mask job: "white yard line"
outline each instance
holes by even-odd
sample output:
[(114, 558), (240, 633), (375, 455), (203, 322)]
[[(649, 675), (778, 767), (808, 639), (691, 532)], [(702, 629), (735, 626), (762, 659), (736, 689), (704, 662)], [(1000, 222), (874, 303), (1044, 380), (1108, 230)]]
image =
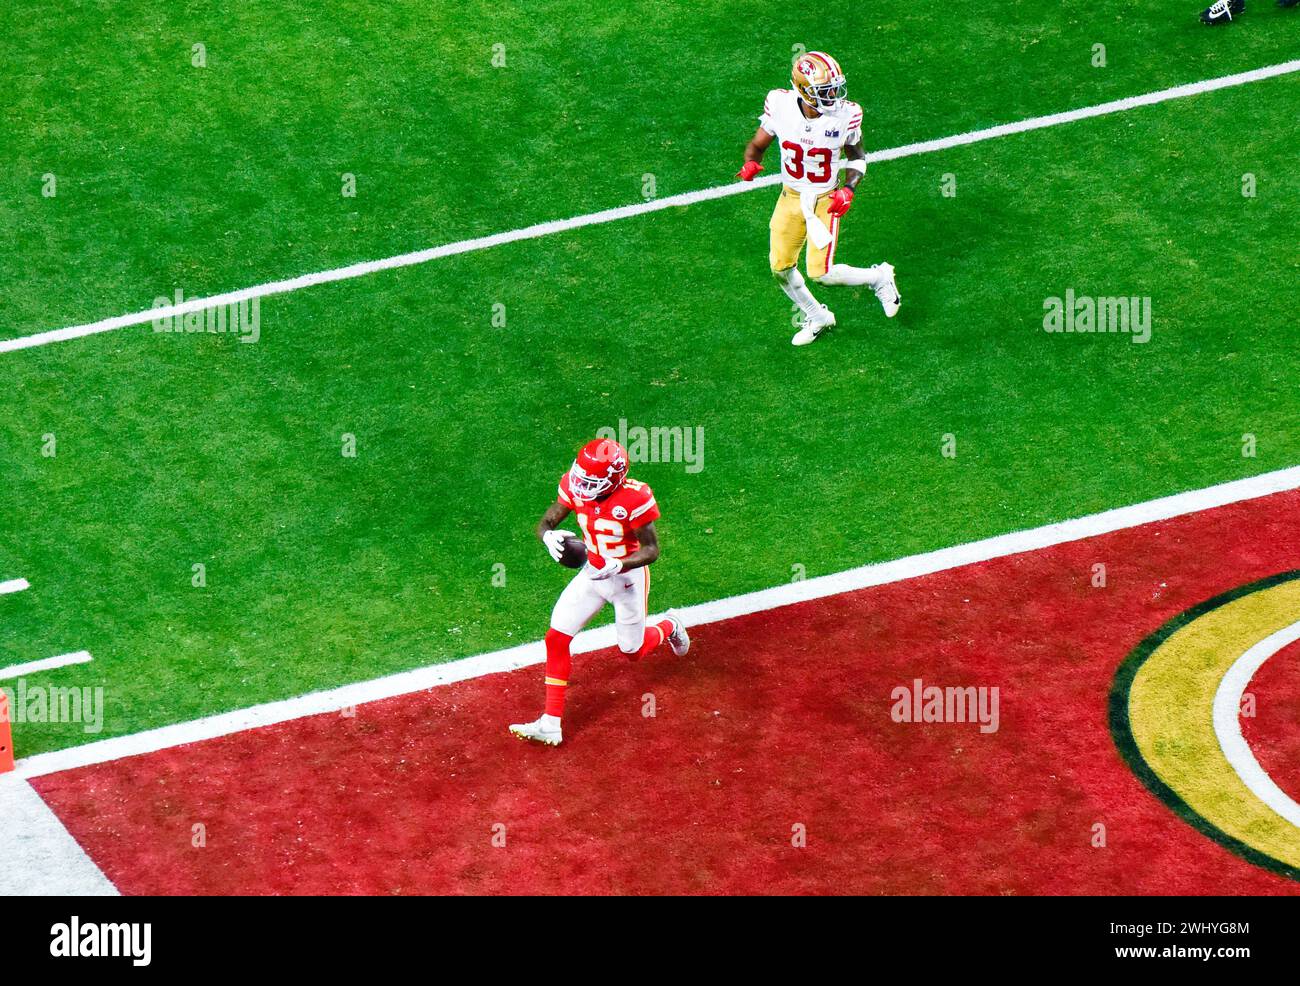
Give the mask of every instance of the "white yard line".
[[(1104, 534), (1293, 489), (1300, 488), (1299, 466), (1173, 495), (1088, 516), (793, 583), (684, 608), (680, 612), (688, 625), (698, 625), (902, 580)], [(502, 650), (152, 730), (25, 758), (17, 762), (17, 775), (30, 778), (79, 767), (106, 762), (322, 713), (330, 713), (364, 703), (425, 690), (449, 683), (539, 664), (545, 661), (544, 643), (538, 640)], [(614, 646), (612, 625), (579, 634), (574, 643), (575, 654)]]
[[(780, 175), (769, 175), (751, 182), (738, 182), (535, 225), (404, 254), (280, 280), (168, 306), (121, 315), (97, 321), (0, 341), (0, 354), (107, 332), (160, 319), (373, 274), (377, 272), (423, 264), (437, 259), (541, 237), (734, 195), (780, 183)], [(1300, 59), (1228, 76), (1210, 79), (1096, 105), (870, 153), (867, 161), (882, 162), (949, 149), (1005, 136), (1051, 127), (1260, 81), (1300, 71)]]
[(49, 658), (41, 659), (0, 669), (0, 680), (6, 680), (72, 665), (88, 663), (93, 659), (91, 654), (87, 651), (79, 651)]
[(25, 579), (21, 578), (0, 582), (0, 595), (10, 594), (24, 591), (30, 588), (29, 582)]
[(26, 780), (11, 774), (0, 776), (0, 898), (19, 896), (111, 896), (119, 893)]
[(1276, 653), (1300, 638), (1300, 621), (1279, 630), (1252, 646), (1233, 663), (1220, 682), (1213, 701), (1213, 723), (1216, 736), (1227, 760), (1247, 788), (1266, 805), (1291, 824), (1300, 829), (1300, 805), (1282, 790), (1262, 768), (1242, 733), (1240, 720), (1241, 698), (1247, 686), (1260, 667)]

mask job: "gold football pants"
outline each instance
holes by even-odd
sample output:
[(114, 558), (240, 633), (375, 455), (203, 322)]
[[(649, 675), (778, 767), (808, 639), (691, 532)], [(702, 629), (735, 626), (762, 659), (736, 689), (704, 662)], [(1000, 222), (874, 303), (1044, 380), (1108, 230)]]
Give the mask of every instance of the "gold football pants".
[[(783, 186), (770, 221), (770, 266), (773, 271), (781, 271), (797, 266), (800, 252), (807, 237), (806, 223), (801, 207), (799, 193)], [(826, 224), (832, 239), (825, 248), (818, 249), (812, 242), (808, 243), (806, 262), (807, 275), (812, 278), (819, 278), (825, 275), (833, 264), (839, 229), (839, 218), (829, 216), (830, 194), (826, 193), (818, 199), (814, 213)]]

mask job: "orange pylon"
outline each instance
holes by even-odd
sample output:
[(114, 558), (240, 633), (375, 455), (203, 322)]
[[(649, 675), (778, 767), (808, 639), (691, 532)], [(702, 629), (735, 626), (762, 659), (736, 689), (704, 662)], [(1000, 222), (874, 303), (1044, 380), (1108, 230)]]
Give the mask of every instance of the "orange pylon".
[(10, 720), (10, 711), (8, 694), (0, 688), (0, 774), (11, 771), (15, 768), (15, 761)]

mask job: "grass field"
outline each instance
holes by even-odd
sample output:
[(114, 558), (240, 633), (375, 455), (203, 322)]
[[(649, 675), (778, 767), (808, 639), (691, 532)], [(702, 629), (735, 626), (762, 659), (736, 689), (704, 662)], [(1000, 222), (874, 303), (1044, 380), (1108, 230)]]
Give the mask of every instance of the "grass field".
[[(825, 290), (841, 326), (807, 351), (789, 347), (789, 307), (766, 271), (766, 225), (776, 192), (760, 191), (263, 299), (260, 341), (155, 332), (147, 325), (0, 356), (1, 578), (29, 578), (30, 591), (0, 598), (0, 667), (85, 648), (109, 701), (103, 735), (118, 735), (539, 638), (563, 580), (530, 533), (578, 445), (602, 426), (680, 426), (704, 430), (704, 469), (656, 463), (634, 467), (663, 505), (655, 607), (687, 604), (849, 568), (1300, 463), (1293, 299), (1299, 264), (1294, 123), (1300, 76), (1291, 76), (872, 167), (844, 227), (843, 258), (896, 265), (905, 308), (887, 323), (869, 291)], [(835, 50), (866, 113), (867, 149), (887, 148), (1274, 64), (1296, 56), (1300, 12), (1262, 8), (1230, 31), (1205, 31), (1184, 3), (918, 3), (862, 12), (861, 5), (643, 4), (613, 10), (549, 1), (536, 13), (499, 13), (492, 4), (245, 3), (235, 12), (158, 2), (69, 4), (57, 17), (18, 17), (0, 43), (9, 78), (0, 340), (143, 309), (179, 288), (190, 298), (638, 201), (649, 174), (659, 197), (730, 182), (767, 90), (785, 84), (792, 44)], [(1151, 298), (1153, 338), (1045, 334), (1042, 302), (1066, 292)], [(19, 735), (21, 755), (87, 741), (79, 724), (44, 725)], [(32, 676), (43, 683), (86, 683), (86, 670)], [(957, 436), (956, 459), (939, 454), (944, 435)], [(356, 175), (356, 197), (341, 196), (342, 174)], [(341, 455), (344, 434), (356, 435), (357, 456)]]

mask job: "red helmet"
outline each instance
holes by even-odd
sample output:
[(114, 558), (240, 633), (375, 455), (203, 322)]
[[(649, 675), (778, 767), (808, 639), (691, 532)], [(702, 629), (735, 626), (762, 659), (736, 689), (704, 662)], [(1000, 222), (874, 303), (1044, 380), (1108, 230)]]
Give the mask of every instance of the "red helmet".
[(586, 502), (607, 496), (622, 486), (628, 471), (628, 454), (622, 445), (612, 439), (594, 439), (582, 447), (569, 471), (570, 492), (576, 499)]

